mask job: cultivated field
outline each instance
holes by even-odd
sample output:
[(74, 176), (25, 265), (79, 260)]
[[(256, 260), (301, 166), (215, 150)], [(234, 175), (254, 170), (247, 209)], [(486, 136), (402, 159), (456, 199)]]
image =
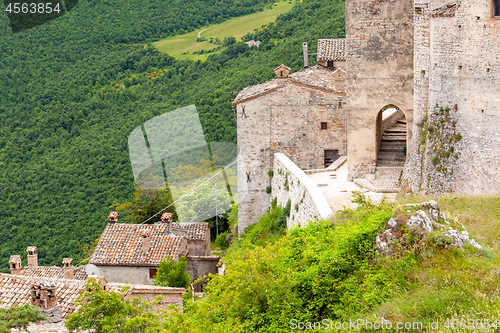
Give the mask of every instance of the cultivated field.
[[(154, 43), (159, 50), (180, 59), (204, 60), (208, 57), (208, 53), (202, 54), (192, 54), (202, 50), (211, 50), (217, 48), (219, 45), (209, 42), (210, 38), (222, 41), (225, 37), (235, 37), (237, 40), (246, 34), (255, 30), (273, 21), (281, 14), (288, 12), (293, 6), (296, 0), (289, 2), (282, 2), (274, 4), (273, 8), (245, 16), (232, 19), (216, 25), (208, 26), (186, 34), (171, 37)], [(199, 37), (208, 39), (207, 41), (197, 42)]]

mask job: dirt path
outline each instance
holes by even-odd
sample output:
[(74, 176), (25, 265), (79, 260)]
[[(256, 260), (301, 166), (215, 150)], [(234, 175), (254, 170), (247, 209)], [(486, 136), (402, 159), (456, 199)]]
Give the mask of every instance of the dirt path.
[(209, 27), (204, 29), (199, 32), (198, 31), (197, 38), (200, 38), (201, 37), (201, 33), (213, 27)]

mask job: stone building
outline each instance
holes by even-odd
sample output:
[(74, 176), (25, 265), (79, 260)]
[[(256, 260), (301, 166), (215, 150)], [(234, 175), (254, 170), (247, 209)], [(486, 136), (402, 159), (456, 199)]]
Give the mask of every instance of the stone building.
[(291, 69), (283, 64), (275, 69), (276, 79), (262, 84), (246, 88), (240, 92), (234, 101), (237, 110), (238, 124), (238, 213), (238, 231), (243, 232), (246, 227), (256, 222), (260, 215), (264, 213), (269, 203), (269, 189), (272, 183), (269, 173), (273, 168), (273, 154), (279, 152), (286, 154), (300, 169), (317, 169), (324, 168), (346, 153), (345, 77), (344, 50), (338, 47), (325, 52), (335, 61), (331, 68), (318, 65), (290, 74)]
[(347, 0), (346, 5), (346, 46), (348, 54), (347, 67), (348, 76), (347, 81), (348, 142), (349, 178), (352, 179), (376, 172), (381, 151), (383, 130), (383, 114), (385, 110), (392, 109), (400, 110), (403, 120), (400, 124), (406, 124), (405, 134), (406, 139), (401, 150), (410, 145), (412, 134), (413, 110), (413, 2), (409, 0), (382, 1), (360, 0)]
[(110, 221), (103, 232), (93, 254), (90, 259), (90, 263), (98, 267), (101, 275), (111, 282), (152, 285), (159, 264), (166, 256), (170, 256), (173, 260), (178, 261), (180, 256), (186, 256), (188, 264), (188, 274), (195, 280), (210, 273), (217, 274), (217, 264), (220, 258), (216, 256), (210, 256), (210, 230), (208, 223), (202, 222), (176, 223), (171, 221), (172, 216), (169, 212), (162, 216), (162, 221), (152, 224), (127, 224), (117, 223), (117, 220), (110, 217)]
[(494, 0), (445, 1), (441, 0), (415, 1), (414, 16), (414, 87), (414, 107), (415, 117), (411, 157), (406, 169), (406, 181), (410, 189), (415, 192), (459, 192), (471, 194), (487, 193), (492, 194), (500, 192), (500, 11), (500, 1)]

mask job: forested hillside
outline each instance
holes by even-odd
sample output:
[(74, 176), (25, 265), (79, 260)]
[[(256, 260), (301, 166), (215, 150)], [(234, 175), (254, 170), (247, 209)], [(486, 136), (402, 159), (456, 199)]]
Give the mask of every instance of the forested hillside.
[(127, 137), (133, 129), (155, 116), (189, 104), (197, 105), (207, 141), (236, 141), (236, 134), (231, 105), (231, 90), (237, 91), (249, 85), (262, 82), (272, 77), (272, 69), (282, 62), (298, 71), (302, 63), (302, 42), (309, 41), (314, 53), (316, 38), (344, 37), (344, 3), (340, 0), (305, 0), (277, 20), (276, 24), (247, 37), (262, 40), (260, 48), (248, 48), (244, 43), (235, 43), (221, 54), (210, 56), (206, 62), (182, 62), (159, 52), (148, 43), (172, 34), (178, 34), (234, 16), (246, 14), (269, 5), (272, 0), (239, 0), (129, 1), (119, 0), (103, 1), (80, 1), (77, 7), (60, 18), (38, 27), (15, 34), (10, 31), (6, 16), (0, 16), (0, 168), (0, 218), (2, 225), (0, 236), (0, 271), (8, 270), (8, 259), (11, 254), (25, 254), (26, 245), (39, 247), (39, 264), (61, 264), (62, 257), (78, 257), (81, 253), (80, 244), (88, 243), (103, 231), (110, 205), (130, 200), (134, 189), (132, 172), (128, 156)]

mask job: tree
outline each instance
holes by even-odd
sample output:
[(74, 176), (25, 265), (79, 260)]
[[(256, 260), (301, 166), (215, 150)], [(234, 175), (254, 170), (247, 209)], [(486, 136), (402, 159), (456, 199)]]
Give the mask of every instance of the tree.
[(131, 301), (124, 299), (124, 293), (127, 288), (120, 290), (121, 293), (104, 291), (100, 282), (90, 278), (86, 285), (86, 291), (76, 300), (76, 305), (81, 307), (74, 314), (68, 315), (65, 325), (71, 333), (80, 330), (95, 330), (96, 333), (113, 333), (118, 332), (122, 333), (159, 332), (160, 320), (157, 315), (148, 311), (156, 301), (141, 303), (139, 299), (135, 298)]
[(26, 329), (30, 322), (35, 322), (47, 319), (45, 315), (41, 312), (40, 308), (26, 304), (20, 306), (16, 306), (6, 309), (0, 308), (0, 333), (10, 333), (12, 328), (21, 328)]
[(170, 256), (165, 257), (167, 258), (161, 260), (156, 275), (154, 279), (154, 284), (157, 286), (173, 287), (188, 288), (190, 281), (190, 276), (187, 274), (186, 269), (187, 265), (186, 258), (182, 256), (180, 257), (178, 262), (174, 261)]

